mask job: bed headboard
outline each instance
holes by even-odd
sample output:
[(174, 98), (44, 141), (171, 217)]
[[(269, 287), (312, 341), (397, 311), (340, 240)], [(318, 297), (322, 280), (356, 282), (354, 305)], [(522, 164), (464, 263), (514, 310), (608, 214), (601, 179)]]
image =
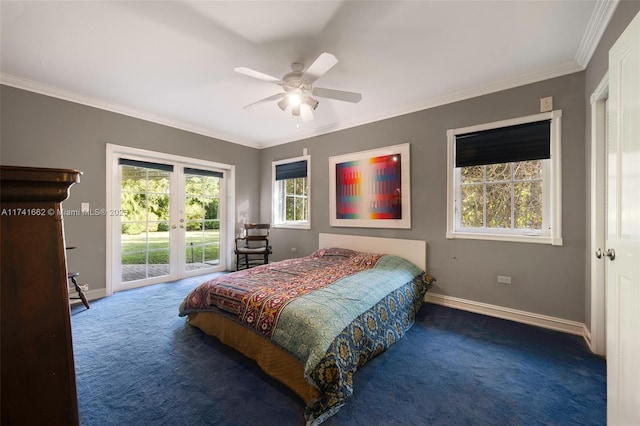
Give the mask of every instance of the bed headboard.
[(337, 234), (319, 233), (319, 248), (338, 247), (367, 252), (390, 254), (396, 255), (404, 258), (410, 261), (422, 269), (426, 271), (426, 241), (401, 239), (373, 237), (357, 236), (341, 234)]

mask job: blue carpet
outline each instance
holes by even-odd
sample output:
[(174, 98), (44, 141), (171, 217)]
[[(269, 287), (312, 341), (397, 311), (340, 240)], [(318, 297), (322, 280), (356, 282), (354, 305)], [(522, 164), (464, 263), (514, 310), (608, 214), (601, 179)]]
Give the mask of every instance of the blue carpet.
[[(403, 339), (363, 367), (354, 377), (354, 397), (325, 425), (604, 425), (606, 421), (606, 368), (604, 360), (591, 354), (580, 337), (425, 303), (412, 327)], [(80, 420), (83, 425), (302, 425), (304, 403), (287, 388), (262, 373), (255, 363), (187, 324), (184, 318), (178, 317), (178, 306), (186, 294), (209, 275), (117, 293), (112, 297), (92, 302), (90, 311), (76, 305), (72, 310), (72, 325)]]

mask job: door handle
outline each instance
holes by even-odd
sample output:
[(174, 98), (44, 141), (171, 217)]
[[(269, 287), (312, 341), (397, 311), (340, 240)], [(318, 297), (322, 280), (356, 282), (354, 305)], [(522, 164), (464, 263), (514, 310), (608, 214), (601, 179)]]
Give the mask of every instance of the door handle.
[(611, 248), (607, 250), (606, 255), (612, 262), (615, 258), (616, 254), (615, 255), (615, 250), (612, 248)]
[(595, 255), (598, 259), (602, 258), (602, 249), (600, 248), (598, 248), (595, 253)]

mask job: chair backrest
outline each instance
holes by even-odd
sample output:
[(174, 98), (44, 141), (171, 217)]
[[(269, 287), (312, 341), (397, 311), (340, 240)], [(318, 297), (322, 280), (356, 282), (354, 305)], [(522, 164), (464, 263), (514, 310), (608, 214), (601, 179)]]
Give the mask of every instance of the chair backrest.
[(245, 237), (247, 242), (252, 241), (268, 241), (271, 224), (249, 223), (245, 223), (244, 226), (245, 233)]
[(270, 224), (245, 223), (243, 229), (244, 235), (236, 239), (236, 247), (235, 251), (236, 257), (236, 270), (245, 269), (259, 265), (268, 264), (269, 255), (272, 254), (272, 248), (268, 240), (270, 228)]

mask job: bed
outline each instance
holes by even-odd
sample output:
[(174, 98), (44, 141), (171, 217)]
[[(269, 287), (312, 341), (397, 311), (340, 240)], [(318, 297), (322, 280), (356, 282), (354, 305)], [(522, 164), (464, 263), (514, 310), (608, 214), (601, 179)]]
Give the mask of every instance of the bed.
[(401, 338), (412, 325), (432, 279), (425, 271), (426, 243), (422, 241), (326, 234), (319, 234), (319, 249), (309, 256), (277, 262), (217, 277), (200, 285), (190, 292), (180, 305), (179, 315), (188, 317), (189, 323), (253, 359), (269, 375), (282, 382), (305, 401), (305, 416), (308, 425), (317, 425), (336, 413), (353, 394), (353, 375), (357, 369)]

